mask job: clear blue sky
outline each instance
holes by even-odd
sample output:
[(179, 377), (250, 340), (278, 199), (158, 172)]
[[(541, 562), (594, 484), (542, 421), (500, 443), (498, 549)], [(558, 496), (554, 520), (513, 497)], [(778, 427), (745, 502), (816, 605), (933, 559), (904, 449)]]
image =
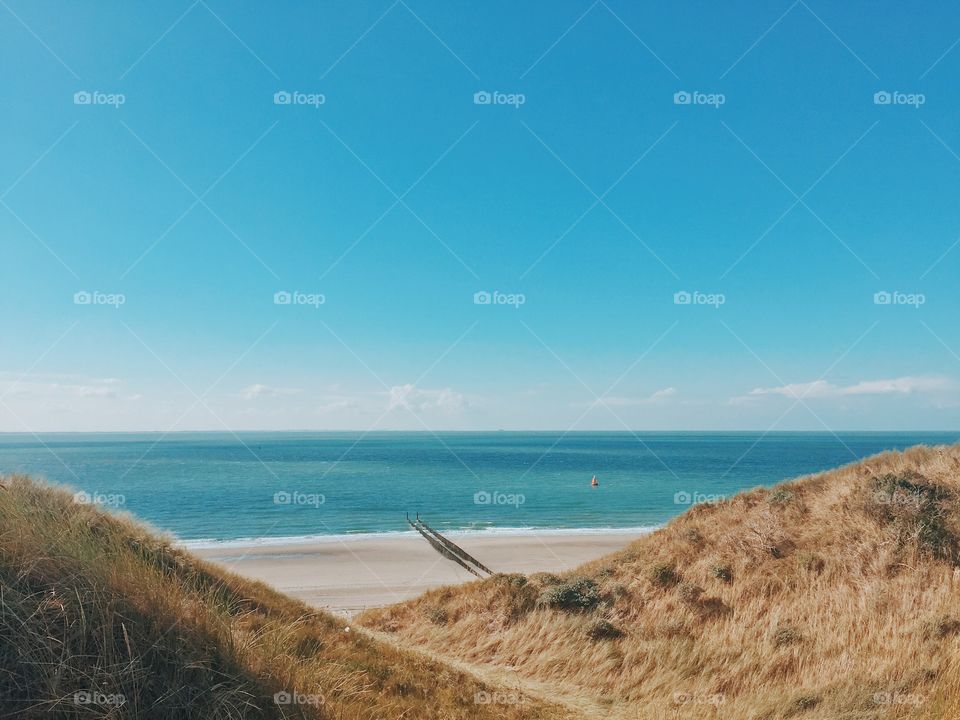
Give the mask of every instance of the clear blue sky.
[[(0, 333), (0, 431), (337, 428), (474, 429), (951, 429), (960, 427), (960, 245), (960, 86), (960, 10), (950, 2), (915, 7), (893, 2), (624, 2), (456, 3), (431, 1), (82, 3), (6, 0), (0, 3)], [(523, 305), (474, 304), (477, 291), (523, 294)], [(274, 292), (323, 295), (323, 305), (274, 304)], [(474, 103), (480, 91), (522, 94), (522, 105)], [(279, 91), (323, 95), (323, 104), (274, 104)], [(723, 305), (674, 303), (681, 291), (723, 296)], [(675, 92), (696, 92), (723, 104), (675, 104)], [(900, 292), (890, 304), (875, 304), (875, 292)], [(73, 302), (81, 291), (100, 293), (90, 305)], [(90, 104), (75, 104), (77, 92), (99, 93)], [(877, 92), (902, 93), (878, 105)]]

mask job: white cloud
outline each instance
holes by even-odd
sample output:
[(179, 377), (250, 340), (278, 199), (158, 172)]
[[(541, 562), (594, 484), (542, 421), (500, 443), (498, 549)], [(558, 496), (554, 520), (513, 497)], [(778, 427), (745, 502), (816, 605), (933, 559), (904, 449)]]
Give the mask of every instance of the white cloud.
[(906, 376), (897, 378), (861, 381), (851, 385), (844, 386), (836, 385), (825, 380), (820, 380), (803, 383), (796, 383), (773, 387), (759, 387), (754, 389), (746, 396), (731, 399), (738, 401), (764, 396), (779, 395), (795, 399), (818, 398), (828, 398), (873, 395), (903, 395), (957, 391), (958, 383), (950, 378), (934, 376)]
[(317, 406), (317, 412), (323, 414), (338, 411), (359, 409), (359, 403), (352, 399), (344, 398), (332, 399)]
[(0, 396), (5, 395), (48, 399), (71, 399), (90, 398), (113, 399), (118, 397), (118, 387), (123, 383), (115, 378), (91, 378), (82, 376), (62, 375), (33, 375), (26, 379), (13, 372), (0, 372)]
[(393, 410), (400, 407), (405, 407), (416, 412), (430, 410), (438, 410), (446, 412), (454, 412), (467, 408), (467, 402), (464, 396), (450, 388), (434, 389), (419, 388), (409, 383), (404, 385), (391, 387), (388, 394), (389, 398), (388, 410)]
[(264, 397), (270, 397), (289, 396), (299, 394), (301, 390), (294, 388), (273, 387), (262, 384), (254, 384), (240, 390), (240, 395), (246, 400), (251, 400)]
[(644, 397), (626, 397), (610, 396), (598, 399), (588, 404), (590, 406), (594, 406), (605, 405), (609, 407), (631, 407), (648, 405), (663, 401), (677, 394), (676, 388), (672, 387), (667, 387), (656, 391), (649, 395)]

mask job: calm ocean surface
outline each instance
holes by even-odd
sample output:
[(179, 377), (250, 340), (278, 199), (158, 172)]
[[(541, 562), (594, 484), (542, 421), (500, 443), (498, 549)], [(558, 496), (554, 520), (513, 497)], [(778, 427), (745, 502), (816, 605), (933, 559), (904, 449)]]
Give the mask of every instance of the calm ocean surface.
[[(25, 472), (71, 486), (110, 507), (125, 510), (193, 544), (258, 538), (265, 542), (296, 538), (405, 531), (405, 513), (420, 513), (437, 529), (495, 532), (649, 527), (659, 525), (705, 496), (719, 496), (838, 466), (883, 450), (958, 442), (960, 433), (748, 433), (562, 433), (500, 432), (466, 433), (301, 433), (220, 433), (133, 434), (96, 434), (0, 435), (0, 473)], [(601, 486), (591, 489), (589, 480), (596, 473)]]

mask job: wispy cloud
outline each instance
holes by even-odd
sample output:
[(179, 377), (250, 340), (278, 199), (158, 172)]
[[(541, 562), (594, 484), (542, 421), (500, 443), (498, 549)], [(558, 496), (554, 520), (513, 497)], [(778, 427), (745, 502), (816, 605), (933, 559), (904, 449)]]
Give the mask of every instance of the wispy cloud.
[(805, 398), (833, 398), (854, 396), (905, 395), (950, 392), (960, 389), (960, 384), (950, 378), (939, 376), (905, 376), (896, 378), (871, 380), (863, 380), (851, 385), (837, 385), (823, 379), (810, 382), (788, 384), (780, 386), (755, 388), (745, 395), (732, 398), (732, 402), (741, 402), (766, 396), (782, 396), (796, 399)]
[(673, 387), (667, 387), (658, 390), (647, 396), (636, 397), (620, 396), (609, 396), (586, 403), (573, 404), (576, 406), (585, 407), (593, 407), (603, 405), (610, 407), (633, 407), (650, 405), (665, 401), (677, 394), (677, 389)]
[(345, 398), (330, 399), (318, 405), (316, 409), (318, 413), (324, 414), (339, 411), (360, 409), (360, 405), (355, 399)]
[(0, 372), (0, 396), (4, 395), (52, 399), (59, 398), (66, 399), (93, 398), (116, 399), (122, 382), (115, 378), (97, 378), (69, 375), (32, 375), (27, 378), (23, 378), (15, 372)]
[(434, 389), (419, 388), (412, 384), (391, 387), (388, 393), (389, 399), (388, 410), (404, 407), (416, 412), (430, 410), (438, 410), (446, 412), (455, 412), (466, 408), (468, 404), (464, 395), (450, 388)]
[(259, 398), (270, 397), (290, 396), (299, 394), (302, 390), (295, 388), (291, 388), (275, 387), (262, 384), (254, 384), (240, 390), (240, 395), (246, 400), (251, 400)]

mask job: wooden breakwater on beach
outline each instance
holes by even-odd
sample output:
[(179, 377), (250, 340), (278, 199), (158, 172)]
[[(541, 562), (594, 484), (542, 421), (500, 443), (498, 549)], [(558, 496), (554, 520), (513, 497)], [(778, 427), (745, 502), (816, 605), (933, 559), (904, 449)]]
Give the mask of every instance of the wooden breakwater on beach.
[(408, 515), (407, 522), (436, 550), (443, 556), (453, 561), (474, 575), (482, 578), (481, 572), (492, 575), (493, 571), (456, 544), (426, 524), (417, 514), (416, 519), (411, 521)]

